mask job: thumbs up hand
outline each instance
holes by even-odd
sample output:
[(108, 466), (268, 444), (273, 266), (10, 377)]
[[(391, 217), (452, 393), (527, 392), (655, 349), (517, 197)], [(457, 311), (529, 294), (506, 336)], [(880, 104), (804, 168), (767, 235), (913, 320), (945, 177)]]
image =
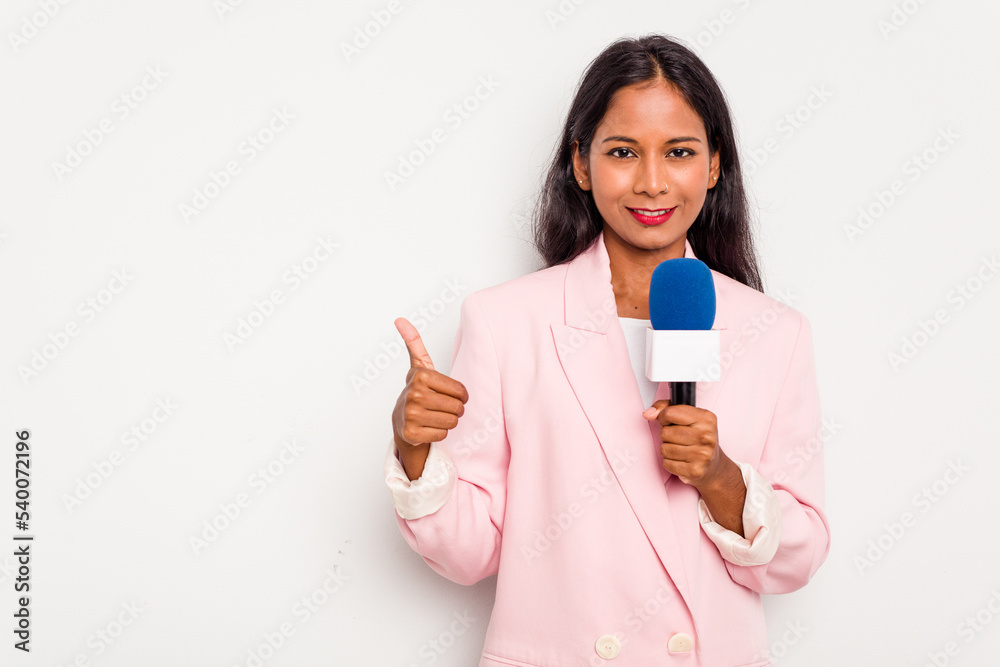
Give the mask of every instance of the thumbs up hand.
[(468, 392), (462, 383), (436, 371), (417, 330), (407, 319), (401, 317), (393, 321), (406, 346), (411, 365), (406, 377), (406, 383), (398, 398), (392, 414), (392, 420), (395, 442), (408, 477), (412, 480), (420, 476), (431, 442), (442, 441), (464, 413), (464, 405), (468, 400)]

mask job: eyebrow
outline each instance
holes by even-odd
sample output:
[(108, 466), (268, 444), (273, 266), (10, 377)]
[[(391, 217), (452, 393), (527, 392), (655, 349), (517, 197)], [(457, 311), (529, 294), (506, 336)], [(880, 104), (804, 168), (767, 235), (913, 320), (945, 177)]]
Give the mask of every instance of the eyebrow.
[[(638, 141), (629, 137), (618, 135), (613, 135), (604, 139), (601, 143), (605, 143), (609, 141), (614, 141), (634, 144), (638, 144)], [(663, 142), (666, 144), (673, 144), (691, 141), (700, 143), (699, 138), (688, 136), (684, 136), (682, 137), (676, 137)]]

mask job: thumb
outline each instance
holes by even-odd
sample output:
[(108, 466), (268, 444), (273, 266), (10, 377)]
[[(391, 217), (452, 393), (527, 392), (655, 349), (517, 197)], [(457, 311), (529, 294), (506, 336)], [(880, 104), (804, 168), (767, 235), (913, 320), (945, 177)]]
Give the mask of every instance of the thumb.
[(651, 419), (656, 419), (661, 410), (670, 405), (669, 400), (661, 399), (654, 402), (651, 407), (642, 412), (642, 416), (648, 420)]
[(434, 366), (430, 357), (423, 344), (418, 331), (409, 321), (404, 318), (400, 317), (393, 322), (404, 341), (410, 358), (411, 368), (416, 367), (422, 367), (430, 370), (434, 370)]

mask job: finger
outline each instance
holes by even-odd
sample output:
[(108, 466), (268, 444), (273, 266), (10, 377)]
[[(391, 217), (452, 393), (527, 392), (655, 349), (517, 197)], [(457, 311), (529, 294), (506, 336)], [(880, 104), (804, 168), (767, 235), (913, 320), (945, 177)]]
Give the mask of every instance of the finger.
[(668, 444), (675, 444), (683, 446), (691, 446), (701, 444), (701, 435), (699, 430), (693, 427), (673, 424), (669, 424), (661, 427), (659, 434), (662, 442)]
[(424, 396), (420, 402), (420, 407), (429, 411), (443, 413), (453, 415), (457, 417), (463, 416), (465, 410), (463, 401), (456, 397), (442, 393), (435, 392)]
[(661, 425), (665, 425), (674, 424), (688, 426), (704, 421), (704, 410), (693, 406), (679, 404), (668, 406), (658, 414), (657, 419)]
[(695, 448), (670, 442), (661, 444), (659, 452), (661, 458), (676, 464), (683, 463), (690, 463), (696, 458), (697, 454)]
[(426, 387), (440, 394), (457, 399), (462, 403), (467, 403), (469, 396), (464, 384), (437, 371), (431, 371), (424, 374), (424, 383)]
[(415, 428), (446, 429), (452, 429), (458, 424), (459, 417), (453, 413), (440, 411), (421, 409), (408, 419), (408, 424)]
[(677, 462), (664, 459), (661, 463), (662, 467), (669, 473), (676, 476), (685, 484), (690, 484), (692, 479), (692, 474), (688, 463), (682, 462)]
[(662, 409), (670, 405), (669, 399), (660, 399), (653, 402), (652, 406), (643, 411), (642, 416), (647, 419), (657, 418)]
[(445, 428), (421, 427), (414, 427), (403, 430), (402, 439), (412, 445), (419, 445), (443, 440), (447, 435), (449, 430)]
[(705, 478), (708, 468), (708, 464), (704, 461), (697, 458), (690, 460), (681, 460), (669, 458), (661, 458), (661, 465), (665, 470), (681, 478), (686, 483), (697, 483)]
[(403, 339), (410, 357), (411, 368), (416, 367), (422, 367), (430, 370), (434, 370), (434, 366), (417, 330), (409, 321), (404, 318), (400, 317), (393, 322)]
[(419, 444), (439, 441), (445, 438), (449, 430), (457, 426), (459, 417), (453, 413), (425, 409), (421, 407), (413, 410), (406, 417), (406, 424), (401, 430), (402, 438), (412, 444)]

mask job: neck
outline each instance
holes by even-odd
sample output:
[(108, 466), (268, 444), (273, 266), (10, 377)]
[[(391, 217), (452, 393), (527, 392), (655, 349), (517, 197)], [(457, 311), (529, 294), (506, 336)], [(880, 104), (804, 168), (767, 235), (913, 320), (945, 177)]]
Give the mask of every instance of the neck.
[(668, 259), (684, 257), (685, 248), (685, 236), (681, 237), (668, 246), (648, 249), (634, 246), (617, 235), (606, 223), (604, 229), (604, 239), (609, 258), (611, 273), (611, 282), (617, 305), (618, 316), (639, 319), (649, 319), (648, 303), (650, 282), (653, 271), (661, 262)]

